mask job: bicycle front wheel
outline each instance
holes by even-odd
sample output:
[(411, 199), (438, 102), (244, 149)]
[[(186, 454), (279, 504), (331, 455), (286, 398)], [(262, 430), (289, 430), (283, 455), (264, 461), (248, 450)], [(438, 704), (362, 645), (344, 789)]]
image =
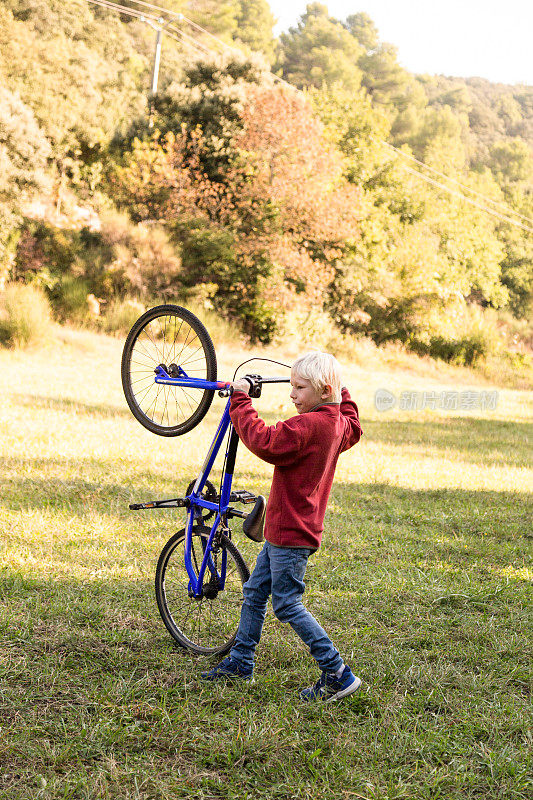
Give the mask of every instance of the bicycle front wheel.
[[(223, 551), (227, 555), (225, 587), (219, 590), (208, 567), (204, 576), (203, 595), (200, 599), (190, 598), (188, 592), (189, 577), (185, 566), (184, 553), (185, 529), (179, 531), (167, 542), (162, 551), (156, 568), (155, 585), (157, 604), (164, 623), (171, 635), (180, 645), (197, 654), (210, 655), (220, 655), (229, 651), (235, 639), (239, 622), (243, 596), (242, 586), (249, 578), (249, 570), (236, 547), (230, 539), (222, 534), (220, 550), (211, 554), (215, 567), (220, 575)], [(210, 531), (207, 526), (195, 525), (193, 530), (191, 559), (197, 574), (202, 561), (204, 550)]]
[(123, 389), (129, 407), (136, 419), (151, 432), (164, 436), (174, 436), (183, 434), (191, 430), (203, 419), (211, 404), (214, 392), (210, 390), (155, 384), (155, 370), (160, 364), (168, 372), (177, 371), (180, 367), (189, 377), (216, 381), (217, 364), (214, 347), (206, 328), (196, 316), (184, 308), (172, 305), (162, 305), (149, 310), (137, 320), (128, 335), (123, 352), (121, 370)]

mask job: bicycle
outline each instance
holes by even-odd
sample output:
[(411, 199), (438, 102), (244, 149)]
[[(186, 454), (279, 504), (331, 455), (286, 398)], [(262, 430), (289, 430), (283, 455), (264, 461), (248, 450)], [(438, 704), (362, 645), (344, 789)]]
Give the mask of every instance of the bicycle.
[[(166, 628), (177, 643), (195, 654), (221, 655), (229, 651), (235, 639), (242, 601), (242, 586), (250, 575), (247, 564), (233, 541), (229, 521), (234, 518), (243, 519), (243, 532), (255, 542), (262, 541), (266, 500), (245, 490), (231, 491), (239, 438), (230, 420), (228, 399), (214, 437), (198, 476), (190, 482), (183, 497), (129, 504), (130, 509), (187, 508), (187, 524), (167, 541), (158, 559), (155, 577), (155, 591), (158, 608)], [(150, 309), (137, 320), (127, 336), (122, 356), (121, 377), (127, 403), (135, 418), (148, 430), (161, 436), (177, 436), (193, 430), (207, 414), (216, 390), (223, 397), (230, 397), (232, 390), (230, 382), (217, 380), (217, 367), (215, 350), (207, 329), (195, 315), (180, 306), (166, 304)], [(255, 374), (247, 374), (251, 397), (260, 397), (263, 384), (290, 382), (288, 377), (265, 378)], [(219, 492), (208, 478), (226, 435), (227, 441)], [(249, 514), (234, 508), (233, 504), (255, 504)], [(206, 524), (214, 516), (214, 523)]]

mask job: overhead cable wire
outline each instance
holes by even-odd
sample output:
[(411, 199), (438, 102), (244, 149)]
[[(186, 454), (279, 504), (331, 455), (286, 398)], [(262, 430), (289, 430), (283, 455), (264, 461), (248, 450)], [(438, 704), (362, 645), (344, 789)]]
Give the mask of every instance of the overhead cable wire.
[[(121, 14), (125, 14), (134, 17), (151, 25), (157, 29), (163, 30), (173, 39), (181, 43), (185, 40), (188, 45), (205, 54), (214, 54), (214, 52), (201, 43), (179, 29), (172, 25), (167, 24), (161, 24), (161, 18), (152, 15), (142, 11), (138, 11), (114, 2), (111, 0), (88, 0), (88, 2), (101, 6), (110, 10), (114, 10)], [(169, 28), (175, 31), (181, 39), (170, 33)]]
[(495, 210), (487, 207), (468, 197), (462, 193), (442, 183), (431, 178), (423, 173), (413, 169), (402, 163), (402, 168), (408, 172), (422, 179), (428, 183), (462, 199), (463, 200), (490, 214), (511, 224), (521, 228), (529, 232), (533, 233), (533, 227), (529, 227), (514, 219), (501, 214)]
[[(169, 15), (181, 21), (182, 20), (202, 33), (211, 38), (224, 48), (237, 53), (243, 53), (240, 49), (231, 46), (215, 35), (181, 13), (176, 12), (146, 1), (147, 0), (130, 0), (137, 5), (149, 8), (157, 11), (162, 15)], [(296, 87), (291, 84), (281, 77), (270, 71), (270, 74), (275, 81), (283, 84), (294, 91), (299, 91)], [(208, 53), (216, 54), (216, 51), (206, 48)], [(180, 31), (184, 36), (184, 32)]]
[(219, 53), (210, 48), (205, 44), (196, 39), (183, 31), (175, 25), (170, 23), (165, 30), (172, 30), (202, 49), (206, 54), (217, 56), (219, 55)]
[[(241, 54), (244, 52), (238, 48), (232, 47), (197, 23), (182, 15), (183, 20), (196, 29), (215, 40), (220, 45), (227, 50), (236, 53)], [(300, 91), (296, 87), (289, 83), (284, 79), (269, 70), (269, 73), (274, 80), (285, 85), (293, 91)]]
[(201, 52), (205, 55), (218, 55), (218, 54), (179, 29), (175, 26), (171, 25), (167, 25), (164, 32), (176, 41), (183, 41), (191, 47)]
[[(163, 30), (167, 33), (171, 30), (178, 34), (181, 39), (185, 40), (194, 48), (206, 54), (213, 55), (218, 55), (218, 53), (184, 32), (176, 26), (165, 21), (160, 17), (154, 16), (143, 11), (139, 11), (108, 0), (87, 0), (89, 2), (111, 10), (115, 10), (120, 14), (125, 14), (146, 22), (156, 28)], [(176, 41), (181, 41), (175, 36), (169, 36)], [(159, 8), (152, 4), (142, 4)], [(174, 13), (173, 16), (179, 16)]]
[(221, 39), (204, 28), (197, 23), (182, 15), (183, 20), (196, 29), (205, 34), (215, 41), (224, 48), (228, 49), (236, 53), (242, 54), (241, 50), (228, 44)]
[(491, 203), (505, 211), (519, 217), (533, 225), (533, 219), (513, 210), (507, 205), (494, 200), (486, 195), (481, 193), (465, 184), (441, 172), (433, 167), (418, 159), (411, 154), (406, 152), (383, 140), (375, 140), (385, 145), (401, 156), (405, 157), (432, 172), (440, 177), (445, 179), (457, 185), (487, 202)]
[[(185, 15), (143, 0), (130, 0), (135, 4), (159, 12), (159, 19), (165, 15), (173, 17), (178, 21), (183, 21), (197, 29), (211, 38), (223, 47), (231, 50), (235, 52), (241, 53), (242, 51), (227, 44), (210, 32), (185, 16)], [(205, 47), (206, 51), (213, 54), (218, 54), (216, 52), (189, 36), (189, 39)], [(188, 35), (180, 31), (186, 38)], [(168, 26), (175, 30), (175, 26)]]
[(89, 0), (87, 1), (94, 4), (108, 9), (117, 11), (119, 13), (134, 17), (140, 20), (158, 22), (159, 18), (149, 14), (115, 3), (110, 0)]
[(130, 0), (137, 5), (155, 10), (159, 12), (159, 16), (165, 14), (179, 19), (183, 18), (183, 14), (165, 8), (151, 3), (145, 1), (147, 0)]

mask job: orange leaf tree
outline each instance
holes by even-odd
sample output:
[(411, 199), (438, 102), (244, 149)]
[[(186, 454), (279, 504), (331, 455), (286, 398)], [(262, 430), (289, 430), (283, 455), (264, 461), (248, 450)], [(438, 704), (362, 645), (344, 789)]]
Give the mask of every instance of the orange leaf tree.
[(269, 341), (283, 326), (284, 312), (295, 303), (304, 308), (323, 305), (337, 264), (358, 234), (359, 190), (343, 178), (343, 157), (326, 140), (322, 127), (305, 96), (285, 87), (249, 83), (242, 89), (238, 125), (233, 125), (231, 135), (223, 144), (225, 157), (214, 176), (208, 177), (202, 165), (210, 156), (211, 139), (206, 139), (200, 129), (157, 135), (144, 142), (137, 140), (121, 166), (114, 170), (114, 196), (139, 220), (148, 218), (167, 221), (182, 252), (182, 284), (191, 287), (203, 283), (211, 285), (213, 305), (235, 317), (252, 340)]

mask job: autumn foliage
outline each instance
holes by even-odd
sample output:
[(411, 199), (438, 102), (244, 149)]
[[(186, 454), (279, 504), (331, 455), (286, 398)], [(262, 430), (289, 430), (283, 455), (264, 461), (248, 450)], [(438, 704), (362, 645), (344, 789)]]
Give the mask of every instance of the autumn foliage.
[[(520, 320), (522, 342), (530, 341), (533, 294), (532, 87), (491, 84), (485, 80), (411, 74), (398, 63), (395, 47), (382, 42), (373, 21), (362, 12), (337, 20), (323, 3), (309, 3), (295, 26), (274, 41), (273, 17), (265, 0), (189, 2), (188, 16), (230, 45), (225, 54), (197, 56), (165, 28), (157, 94), (148, 98), (153, 48), (153, 30), (140, 22), (79, 0), (11, 0), (0, 5), (0, 260), (0, 280), (31, 281), (45, 290), (59, 319), (83, 319), (90, 293), (101, 299), (103, 309), (127, 295), (147, 305), (166, 299), (206, 301), (253, 339), (265, 341), (295, 325), (291, 318), (319, 318), (344, 334), (371, 337), (377, 345), (394, 339), (430, 356), (450, 352), (462, 360), (464, 335), (478, 340), (477, 309), (489, 335), (494, 327), (492, 312)], [(170, 5), (179, 12), (183, 3), (173, 0)]]
[(327, 141), (321, 124), (304, 96), (284, 87), (249, 84), (241, 107), (239, 130), (232, 143), (234, 156), (226, 165), (219, 181), (210, 180), (202, 169), (202, 150), (208, 146), (200, 131), (183, 129), (180, 133), (155, 134), (149, 141), (136, 140), (123, 165), (115, 169), (112, 180), (114, 197), (129, 209), (137, 221), (155, 220), (165, 223), (182, 247), (183, 269), (182, 280), (185, 285), (208, 283), (214, 305), (243, 320), (246, 332), (254, 339), (268, 340), (282, 324), (283, 313), (297, 299), (300, 308), (322, 306), (337, 265), (350, 242), (358, 236), (359, 190), (343, 178), (343, 157)]

